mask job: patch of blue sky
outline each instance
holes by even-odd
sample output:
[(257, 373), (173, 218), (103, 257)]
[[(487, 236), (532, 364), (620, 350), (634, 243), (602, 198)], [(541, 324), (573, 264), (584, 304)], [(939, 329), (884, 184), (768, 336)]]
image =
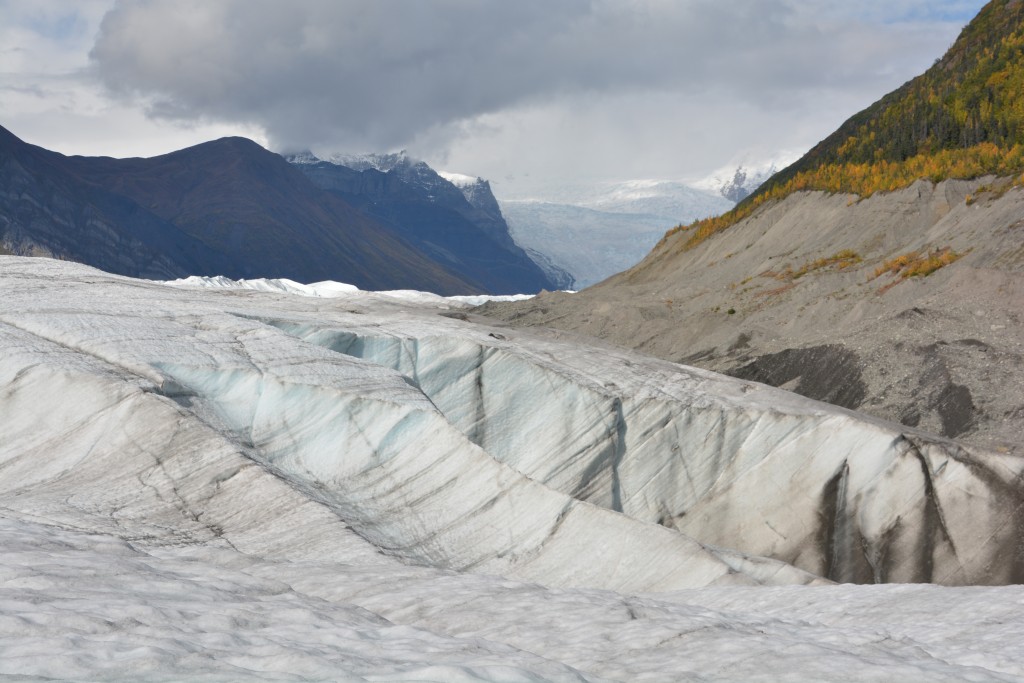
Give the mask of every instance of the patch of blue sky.
[(989, 0), (865, 0), (855, 3), (837, 0), (821, 0), (803, 8), (807, 11), (818, 11), (827, 16), (838, 17), (883, 25), (952, 23), (967, 24)]
[(925, 22), (959, 22), (965, 24), (975, 17), (988, 0), (958, 0), (947, 2), (934, 2), (908, 3), (903, 12), (898, 12), (900, 3), (895, 3), (896, 12), (893, 17), (887, 18), (886, 23)]
[(43, 37), (56, 41), (66, 41), (78, 37), (89, 28), (89, 24), (78, 12), (70, 12), (56, 16), (37, 15), (27, 18), (25, 27)]

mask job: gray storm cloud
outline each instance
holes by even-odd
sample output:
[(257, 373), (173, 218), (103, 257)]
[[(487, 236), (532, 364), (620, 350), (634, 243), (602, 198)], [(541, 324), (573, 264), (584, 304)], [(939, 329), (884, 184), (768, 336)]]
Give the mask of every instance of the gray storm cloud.
[(578, 96), (657, 92), (687, 93), (696, 96), (713, 87), (728, 87), (745, 100), (779, 108), (806, 102), (805, 93), (828, 87), (862, 86), (884, 72), (902, 48), (866, 24), (832, 19), (810, 16), (805, 7), (781, 0), (579, 0), (495, 2), (476, 0), (294, 0), (286, 4), (275, 0), (122, 0), (106, 15), (90, 55), (93, 67), (108, 90), (124, 98), (145, 100), (152, 116), (180, 120), (221, 120), (262, 126), (276, 147), (388, 148), (404, 144), (423, 133), (512, 108)]

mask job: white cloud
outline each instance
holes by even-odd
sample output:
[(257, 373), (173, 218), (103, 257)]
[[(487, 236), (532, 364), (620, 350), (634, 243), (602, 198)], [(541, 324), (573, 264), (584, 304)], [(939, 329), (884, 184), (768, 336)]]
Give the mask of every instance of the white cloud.
[(218, 137), (241, 134), (266, 144), (267, 139), (260, 127), (239, 125), (235, 122), (215, 121), (203, 116), (175, 122), (157, 121), (145, 114), (144, 100), (124, 100), (112, 98), (94, 74), (86, 56), (93, 45), (102, 19), (112, 7), (111, 0), (82, 0), (74, 3), (46, 0), (0, 0), (0, 12), (5, 20), (0, 26), (0, 108), (0, 123), (26, 141), (69, 154), (124, 156), (146, 156), (163, 153)]
[[(514, 183), (551, 174), (605, 177), (628, 175), (684, 177), (719, 167), (725, 160), (753, 149), (808, 148), (844, 119), (928, 66), (945, 49), (982, 1), (869, 0), (864, 3), (781, 0), (526, 0), (484, 4), (475, 0), (296, 0), (287, 4), (269, 0), (120, 0), (103, 16), (104, 2), (87, 3), (78, 20), (68, 23), (65, 3), (29, 3), (21, 0), (0, 5), (16, 19), (3, 29), (3, 123), (21, 134), (15, 123), (38, 137), (70, 141), (82, 130), (94, 141), (114, 144), (113, 155), (131, 146), (147, 150), (216, 131), (250, 133), (278, 148), (363, 151), (403, 147), (445, 166)], [(128, 136), (118, 146), (115, 134), (101, 134), (104, 117)], [(29, 68), (36, 55), (49, 55), (35, 72)]]

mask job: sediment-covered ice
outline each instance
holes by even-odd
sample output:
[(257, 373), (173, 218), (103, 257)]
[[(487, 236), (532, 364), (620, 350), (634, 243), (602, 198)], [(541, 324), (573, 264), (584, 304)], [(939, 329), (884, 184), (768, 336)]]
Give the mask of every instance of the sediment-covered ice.
[(47, 679), (486, 680), (1015, 680), (1024, 675), (1024, 589), (1019, 587), (835, 586), (823, 579), (1005, 583), (1020, 575), (1020, 464), (767, 388), (553, 335), (488, 327), (443, 303), (410, 303), (375, 295), (290, 296), (282, 289), (164, 285), (111, 276), (80, 265), (0, 256), (0, 652), (0, 674)]

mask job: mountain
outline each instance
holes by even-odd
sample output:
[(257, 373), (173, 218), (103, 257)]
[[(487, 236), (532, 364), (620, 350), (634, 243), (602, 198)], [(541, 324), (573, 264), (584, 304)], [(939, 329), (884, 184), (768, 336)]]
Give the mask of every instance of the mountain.
[(554, 186), (525, 198), (501, 200), (501, 207), (516, 241), (527, 249), (542, 254), (571, 275), (580, 287), (591, 285), (638, 262), (657, 243), (667, 227), (696, 218), (718, 214), (731, 208), (733, 204), (721, 196), (674, 181), (662, 180), (634, 180), (626, 182)]
[(442, 172), (436, 172), (437, 177), (457, 188), (465, 200), (473, 210), (468, 215), (473, 218), (474, 222), (483, 228), (484, 232), (508, 248), (516, 246), (509, 233), (509, 229), (498, 203), (487, 180), (462, 174)]
[(773, 176), (728, 214), (690, 226), (689, 246), (748, 217), (760, 204), (784, 198), (795, 191), (810, 190), (853, 193), (865, 198), (878, 191), (890, 192), (907, 187), (923, 177), (935, 182), (949, 178), (966, 179), (988, 175), (1013, 176), (1024, 170), (1024, 59), (1024, 7), (1019, 0), (991, 0), (965, 28), (946, 54), (924, 73), (847, 120), (842, 126), (794, 163)]
[(244, 138), (226, 138), (149, 159), (68, 157), (27, 144), (0, 128), (0, 242), (8, 252), (20, 254), (40, 254), (84, 262), (122, 274), (158, 278), (205, 274), (238, 277), (275, 276), (307, 282), (330, 279), (344, 280), (365, 288), (417, 288), (449, 293), (471, 293), (479, 286), (451, 269), (429, 259), (380, 223), (373, 221), (337, 197), (314, 186), (288, 162)]
[(671, 230), (639, 265), (575, 296), (550, 295), (526, 302), (487, 305), (486, 313), (523, 325), (546, 325), (593, 335), (665, 358), (788, 388), (804, 395), (1011, 454), (1024, 455), (1024, 320), (1019, 313), (1024, 303), (1024, 191), (1018, 182), (1024, 163), (1011, 162), (1023, 146), (1016, 141), (1018, 109), (1003, 111), (1022, 96), (1016, 80), (1024, 75), (1024, 57), (1014, 46), (1024, 45), (1023, 2), (992, 2), (967, 26), (950, 51), (927, 72), (854, 117), (795, 164), (777, 174), (728, 214)]
[(355, 156), (336, 155), (325, 161), (306, 151), (286, 158), (315, 185), (350, 204), (371, 218), (384, 224), (422, 252), (480, 286), (482, 292), (497, 294), (534, 293), (542, 289), (557, 289), (558, 285), (512, 240), (506, 223), (491, 195), (491, 202), (481, 195), (471, 204), (461, 190), (423, 162), (411, 158), (403, 153)]
[(967, 26), (944, 56), (925, 72), (846, 121), (842, 126), (795, 163), (774, 177), (763, 192), (769, 194), (788, 188), (839, 189), (863, 194), (908, 185), (918, 178), (976, 177), (987, 174), (1012, 175), (1024, 169), (1024, 28), (1024, 5), (1018, 0), (991, 0)]
[(773, 163), (768, 168), (761, 170), (750, 170), (741, 165), (737, 167), (732, 176), (727, 179), (716, 179), (717, 190), (724, 197), (732, 202), (739, 203), (755, 192), (766, 180), (776, 174), (778, 170)]
[(573, 182), (553, 183), (540, 187), (516, 192), (503, 197), (502, 201), (526, 201), (583, 207), (603, 212), (655, 216), (668, 219), (677, 223), (724, 212), (734, 204), (723, 197), (713, 187), (696, 187), (681, 181), (662, 179), (636, 179), (623, 181), (610, 181), (589, 183)]
[(513, 240), (545, 274), (557, 290), (572, 290), (578, 286), (576, 278), (566, 269), (558, 265), (558, 260), (549, 249), (539, 251), (536, 244), (528, 239), (524, 240), (507, 219), (508, 204), (504, 212), (495, 197), (487, 180), (477, 177), (448, 172), (439, 172), (442, 176), (461, 191), (467, 202), (495, 222), (500, 219), (505, 231)]

